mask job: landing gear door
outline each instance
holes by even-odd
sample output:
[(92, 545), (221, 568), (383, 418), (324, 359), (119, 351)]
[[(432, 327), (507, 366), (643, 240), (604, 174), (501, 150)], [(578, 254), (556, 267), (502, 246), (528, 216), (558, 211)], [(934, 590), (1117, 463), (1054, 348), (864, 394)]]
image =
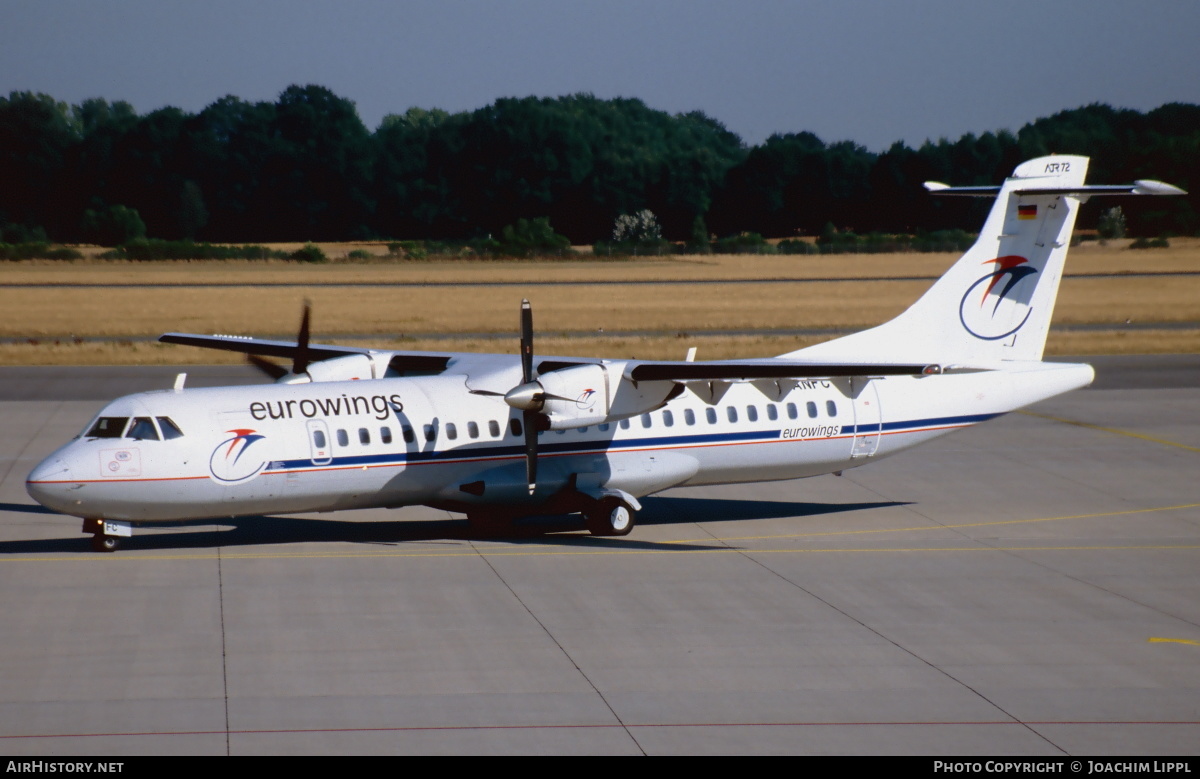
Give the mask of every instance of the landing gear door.
[(332, 459), (332, 445), (330, 440), (326, 423), (320, 420), (309, 420), (306, 422), (312, 463), (316, 465), (328, 465)]
[(853, 385), (853, 404), (855, 419), (855, 431), (851, 454), (851, 458), (863, 458), (873, 456), (877, 451), (880, 439), (882, 418), (876, 383), (868, 378), (855, 378)]

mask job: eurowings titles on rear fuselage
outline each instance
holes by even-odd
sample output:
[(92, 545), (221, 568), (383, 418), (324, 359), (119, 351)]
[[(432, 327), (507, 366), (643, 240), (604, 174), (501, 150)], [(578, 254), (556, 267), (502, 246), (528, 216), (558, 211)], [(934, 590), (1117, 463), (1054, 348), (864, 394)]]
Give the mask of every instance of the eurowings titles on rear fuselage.
[[(27, 478), (28, 494), (47, 508), (81, 517), (96, 549), (111, 552), (138, 522), (424, 505), (465, 513), (472, 523), (489, 526), (533, 514), (582, 512), (588, 529), (596, 535), (624, 535), (632, 530), (640, 498), (673, 487), (802, 478), (850, 469), (1092, 382), (1090, 365), (1042, 362), (1044, 346), (1077, 211), (1093, 195), (1182, 195), (1182, 190), (1152, 180), (1117, 186), (1085, 186), (1087, 157), (1051, 156), (1025, 162), (999, 187), (926, 186), (935, 194), (995, 197), (995, 202), (975, 244), (906, 312), (879, 327), (771, 358), (703, 362), (534, 357), (532, 307), (522, 301), (520, 355), (401, 352), (310, 344), (307, 308), (296, 342), (170, 333), (162, 341), (242, 352), (277, 380), (277, 384), (201, 389), (175, 388), (121, 397), (105, 406), (81, 435), (46, 458)], [(263, 358), (290, 358), (290, 370)]]

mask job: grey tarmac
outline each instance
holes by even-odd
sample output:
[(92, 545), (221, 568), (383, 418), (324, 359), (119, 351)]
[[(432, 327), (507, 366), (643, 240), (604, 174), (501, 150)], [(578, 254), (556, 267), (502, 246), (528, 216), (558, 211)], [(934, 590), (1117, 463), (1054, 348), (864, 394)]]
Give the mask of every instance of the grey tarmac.
[[(1196, 356), (1097, 359), (1098, 384), (851, 472), (792, 482), (673, 490), (646, 500), (638, 528), (626, 539), (594, 539), (566, 517), (526, 522), (502, 537), (474, 536), (461, 516), (422, 508), (178, 523), (143, 529), (116, 555), (93, 554), (78, 519), (47, 513), (25, 495), (23, 480), (36, 461), (80, 430), (104, 400), (127, 391), (168, 386), (178, 369), (0, 368), (0, 416), (6, 444), (0, 458), (0, 754), (27, 755), (447, 753), (1084, 755), (1197, 754), (1200, 744), (1200, 390)], [(254, 380), (237, 367), (190, 371), (197, 384)]]

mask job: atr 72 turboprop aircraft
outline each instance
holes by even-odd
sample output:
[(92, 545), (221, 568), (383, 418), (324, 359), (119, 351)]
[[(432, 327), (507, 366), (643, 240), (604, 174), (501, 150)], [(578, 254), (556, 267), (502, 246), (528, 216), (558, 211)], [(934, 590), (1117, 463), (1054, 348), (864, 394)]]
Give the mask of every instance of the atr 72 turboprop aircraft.
[[(925, 186), (935, 194), (995, 197), (995, 202), (975, 244), (907, 312), (876, 328), (768, 359), (670, 362), (534, 356), (531, 308), (522, 302), (520, 355), (398, 352), (309, 344), (307, 309), (297, 343), (168, 333), (160, 341), (242, 352), (278, 380), (271, 385), (186, 389), (181, 378), (173, 389), (129, 395), (107, 404), (79, 436), (46, 458), (28, 477), (27, 491), (40, 505), (82, 518), (96, 550), (111, 551), (141, 522), (424, 505), (465, 513), (471, 522), (484, 525), (534, 514), (581, 512), (595, 535), (625, 535), (632, 529), (640, 498), (676, 486), (792, 479), (842, 471), (1091, 383), (1092, 366), (1040, 361), (1079, 205), (1095, 195), (1184, 195), (1180, 189), (1153, 180), (1118, 186), (1085, 186), (1087, 157), (1051, 156), (1024, 162), (1000, 187)], [(291, 358), (290, 371), (262, 358)]]

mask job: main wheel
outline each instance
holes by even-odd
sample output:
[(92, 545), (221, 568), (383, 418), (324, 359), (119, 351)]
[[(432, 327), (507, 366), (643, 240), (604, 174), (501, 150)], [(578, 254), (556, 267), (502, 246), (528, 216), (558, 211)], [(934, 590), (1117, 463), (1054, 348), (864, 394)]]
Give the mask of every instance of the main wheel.
[(99, 552), (115, 552), (120, 546), (120, 537), (105, 535), (101, 533), (97, 533), (92, 535), (91, 544), (93, 550)]
[(630, 506), (620, 499), (609, 497), (599, 501), (585, 513), (586, 524), (591, 534), (598, 536), (620, 536), (629, 535), (635, 524), (635, 512)]

